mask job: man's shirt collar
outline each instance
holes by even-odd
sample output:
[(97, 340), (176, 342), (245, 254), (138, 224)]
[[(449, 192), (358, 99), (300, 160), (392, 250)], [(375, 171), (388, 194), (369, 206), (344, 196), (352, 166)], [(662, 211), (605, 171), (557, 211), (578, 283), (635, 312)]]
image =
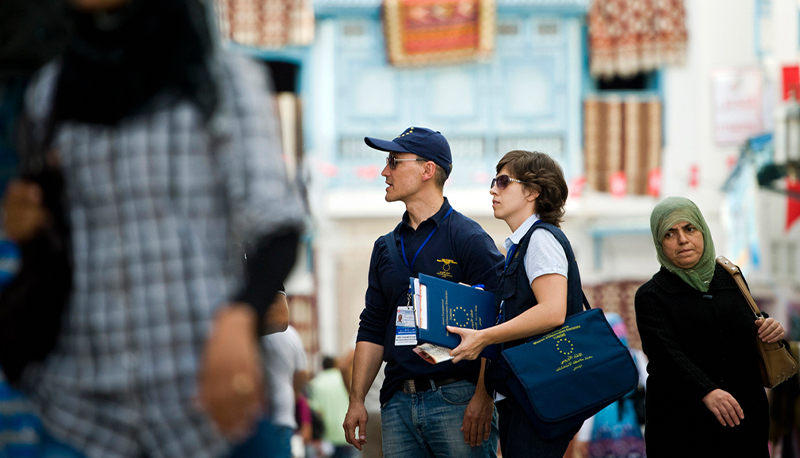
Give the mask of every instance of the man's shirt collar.
[[(444, 196), (444, 201), (441, 207), (435, 214), (424, 221), (420, 223), (420, 227), (428, 221), (431, 221), (438, 227), (451, 207), (447, 198)], [(408, 211), (403, 213), (402, 221), (404, 225), (410, 228), (409, 221)]]

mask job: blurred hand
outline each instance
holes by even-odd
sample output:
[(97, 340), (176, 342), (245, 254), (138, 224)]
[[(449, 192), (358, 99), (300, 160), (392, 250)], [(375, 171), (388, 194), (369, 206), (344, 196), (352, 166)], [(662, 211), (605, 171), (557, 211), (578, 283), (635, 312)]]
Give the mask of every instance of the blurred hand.
[(223, 434), (233, 440), (241, 440), (248, 436), (263, 411), (264, 399), (264, 389), (261, 362), (256, 335), (256, 314), (248, 304), (235, 303), (225, 306), (217, 314), (203, 352), (199, 377), (199, 402)]
[(744, 414), (737, 400), (726, 391), (719, 389), (715, 389), (703, 397), (702, 401), (706, 406), (716, 417), (722, 426), (734, 426), (739, 425), (741, 420), (744, 419)]
[(588, 457), (589, 455), (589, 443), (585, 441), (576, 441), (576, 449), (580, 457)]
[[(366, 432), (366, 428), (368, 420), (368, 414), (363, 402), (355, 401), (351, 401), (343, 424), (346, 441), (360, 451), (362, 450), (362, 445), (367, 442)], [(355, 429), (358, 428), (358, 437), (356, 437)]]
[(772, 343), (782, 340), (785, 336), (785, 330), (779, 322), (770, 317), (771, 318), (755, 320), (755, 324), (758, 329), (758, 336), (763, 342)]
[(459, 328), (451, 326), (447, 326), (447, 331), (461, 336), (461, 343), (449, 353), (453, 358), (452, 362), (457, 363), (462, 360), (474, 360), (478, 358), (481, 352), (487, 345), (483, 338), (483, 334), (479, 331), (467, 328)]
[(41, 188), (36, 184), (28, 181), (20, 180), (13, 180), (8, 186), (2, 203), (3, 215), (3, 229), (7, 238), (17, 243), (25, 242), (34, 238), (46, 222), (47, 212), (43, 205), (43, 196)]
[(491, 423), (494, 410), (494, 403), (492, 399), (482, 387), (476, 387), (476, 390), (466, 409), (461, 429), (464, 435), (464, 442), (473, 447), (481, 445), (483, 441), (489, 438), (491, 431)]

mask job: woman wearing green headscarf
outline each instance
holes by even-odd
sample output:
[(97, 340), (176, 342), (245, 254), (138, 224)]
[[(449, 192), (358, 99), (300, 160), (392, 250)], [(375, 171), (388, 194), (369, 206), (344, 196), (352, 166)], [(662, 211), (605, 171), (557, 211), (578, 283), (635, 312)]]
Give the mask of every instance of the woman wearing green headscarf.
[(768, 457), (768, 403), (760, 379), (754, 340), (756, 335), (766, 342), (776, 342), (784, 337), (784, 328), (772, 318), (756, 320), (732, 277), (716, 264), (713, 240), (701, 212), (691, 200), (671, 196), (658, 204), (651, 213), (650, 226), (661, 269), (637, 291), (635, 302), (638, 328), (644, 351), (649, 359), (645, 438), (647, 455), (651, 458), (685, 456), (710, 457)]

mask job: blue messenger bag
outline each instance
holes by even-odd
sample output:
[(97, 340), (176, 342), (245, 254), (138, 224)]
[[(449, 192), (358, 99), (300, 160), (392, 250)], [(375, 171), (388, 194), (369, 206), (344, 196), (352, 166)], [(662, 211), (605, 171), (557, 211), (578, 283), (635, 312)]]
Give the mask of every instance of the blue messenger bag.
[(585, 311), (568, 316), (562, 326), (546, 334), (533, 337), (523, 344), (501, 351), (501, 365), (508, 376), (506, 381), (508, 389), (522, 407), (540, 435), (546, 439), (552, 439), (571, 430), (577, 431), (582, 422), (615, 401), (637, 388), (639, 377), (637, 369), (627, 347), (618, 339), (600, 309), (591, 309), (584, 298)]

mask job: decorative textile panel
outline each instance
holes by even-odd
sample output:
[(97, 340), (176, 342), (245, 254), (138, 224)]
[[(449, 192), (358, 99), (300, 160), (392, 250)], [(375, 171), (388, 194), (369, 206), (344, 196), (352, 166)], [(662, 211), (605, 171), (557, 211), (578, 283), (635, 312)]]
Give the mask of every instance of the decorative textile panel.
[[(660, 190), (660, 166), (662, 138), (661, 102), (656, 98), (625, 97), (610, 96), (587, 98), (584, 103), (584, 147), (586, 184), (598, 192), (612, 192), (616, 194), (657, 195)], [(618, 185), (614, 180), (623, 180)], [(623, 189), (612, 189), (617, 185)]]
[(614, 312), (619, 314), (623, 319), (628, 331), (629, 347), (641, 349), (641, 342), (636, 323), (634, 304), (635, 293), (645, 281), (617, 281), (591, 285), (583, 285), (583, 290), (590, 305), (594, 308), (600, 308), (606, 313)]
[(258, 47), (273, 48), (282, 47), (288, 45), (307, 45), (314, 41), (314, 13), (310, 0), (216, 0), (222, 37), (240, 44)]
[(389, 62), (397, 66), (410, 66), (432, 64), (451, 63), (488, 57), (493, 50), (496, 25), (496, 8), (494, 0), (384, 0), (383, 7), (385, 35)]
[(682, 64), (685, 60), (687, 45), (686, 13), (683, 0), (594, 0), (588, 14), (590, 50), (590, 73), (596, 77), (629, 76), (639, 72), (650, 71), (665, 65)]

